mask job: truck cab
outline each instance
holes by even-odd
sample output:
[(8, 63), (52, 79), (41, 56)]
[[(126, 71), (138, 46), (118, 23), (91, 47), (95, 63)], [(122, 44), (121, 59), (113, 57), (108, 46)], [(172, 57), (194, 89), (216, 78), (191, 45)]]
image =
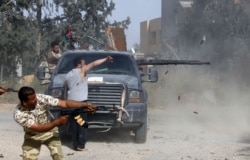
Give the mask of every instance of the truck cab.
[[(105, 129), (116, 128), (127, 128), (135, 132), (135, 143), (142, 143), (146, 142), (147, 134), (147, 111), (148, 97), (147, 92), (143, 86), (143, 82), (157, 82), (158, 78), (158, 73), (156, 69), (152, 68), (145, 72), (141, 71), (133, 54), (127, 52), (111, 51), (100, 51), (78, 50), (69, 50), (64, 53), (55, 69), (51, 74), (50, 81), (44, 93), (65, 100), (67, 95), (64, 86), (66, 74), (73, 68), (73, 60), (76, 58), (83, 58), (87, 64), (95, 60), (109, 56), (113, 57), (113, 62), (109, 63), (104, 63), (95, 67), (87, 73), (88, 87), (88, 101), (97, 106), (97, 110), (95, 114), (89, 114), (87, 120), (90, 129), (93, 128), (101, 128)], [(40, 80), (45, 80), (46, 68), (43, 66), (38, 68), (37, 77)], [(56, 107), (50, 107), (50, 111), (55, 118), (61, 115), (61, 109)], [(63, 132), (65, 127), (61, 127), (58, 131)]]

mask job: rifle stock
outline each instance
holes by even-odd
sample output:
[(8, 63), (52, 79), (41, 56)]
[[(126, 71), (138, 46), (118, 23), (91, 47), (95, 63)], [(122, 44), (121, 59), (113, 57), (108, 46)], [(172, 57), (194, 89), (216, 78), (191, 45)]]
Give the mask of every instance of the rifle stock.
[[(72, 115), (73, 116), (80, 113), (88, 113), (90, 112), (86, 109), (88, 108), (83, 108), (85, 107), (78, 109), (62, 109), (61, 111), (61, 115)], [(96, 106), (96, 110), (106, 110), (106, 107), (104, 106)]]

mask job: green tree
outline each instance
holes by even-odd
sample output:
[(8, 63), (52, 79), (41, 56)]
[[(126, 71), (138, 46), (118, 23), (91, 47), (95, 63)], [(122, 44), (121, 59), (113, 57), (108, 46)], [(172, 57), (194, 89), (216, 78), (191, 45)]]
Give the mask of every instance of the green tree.
[(115, 5), (113, 1), (101, 0), (68, 0), (64, 1), (54, 0), (53, 1), (47, 0), (16, 0), (15, 3), (12, 1), (4, 0), (0, 2), (0, 11), (1, 15), (0, 20), (0, 33), (2, 33), (2, 37), (0, 40), (0, 45), (2, 48), (0, 55), (5, 58), (0, 59), (1, 65), (9, 69), (4, 69), (6, 75), (15, 74), (16, 65), (19, 60), (23, 63), (23, 74), (29, 74), (34, 73), (39, 63), (44, 58), (50, 47), (50, 43), (55, 40), (62, 41), (65, 32), (68, 25), (72, 25), (73, 29), (73, 36), (81, 43), (87, 42), (93, 44), (92, 40), (86, 37), (90, 36), (101, 42), (105, 42), (105, 34), (104, 32), (106, 27), (122, 27), (127, 28), (130, 23), (129, 16), (126, 20), (119, 22), (115, 21), (113, 22), (109, 22), (107, 17), (112, 15), (112, 11), (115, 9)]
[(115, 21), (110, 23), (107, 19), (107, 17), (112, 15), (112, 11), (115, 9), (115, 5), (113, 1), (112, 0), (108, 2), (107, 0), (78, 0), (74, 1), (58, 1), (55, 3), (63, 9), (62, 20), (61, 26), (63, 27), (62, 33), (65, 33), (66, 29), (68, 25), (72, 25), (73, 31), (77, 36), (75, 36), (81, 44), (87, 42), (87, 43), (91, 43), (95, 48), (99, 48), (99, 44), (94, 42), (94, 41), (89, 38), (87, 38), (88, 36), (92, 37), (98, 41), (101, 42), (105, 43), (105, 28), (110, 27), (120, 27), (127, 28), (130, 23), (130, 18), (128, 17), (127, 19), (120, 22)]
[(23, 11), (19, 10), (18, 6), (13, 3), (10, 1), (1, 1), (0, 9), (1, 13), (0, 22), (1, 20), (0, 31), (1, 35), (0, 44), (1, 49), (0, 53), (1, 59), (1, 68), (3, 72), (2, 74), (5, 75), (16, 75), (16, 65), (22, 56), (22, 54), (26, 52), (29, 47), (27, 43), (28, 40), (30, 35), (26, 32), (29, 26), (26, 20), (23, 15)]

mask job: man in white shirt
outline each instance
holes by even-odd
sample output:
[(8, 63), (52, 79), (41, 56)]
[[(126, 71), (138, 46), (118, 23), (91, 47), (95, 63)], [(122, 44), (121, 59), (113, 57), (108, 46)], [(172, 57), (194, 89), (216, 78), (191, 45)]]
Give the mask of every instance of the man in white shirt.
[[(88, 93), (88, 86), (87, 77), (86, 73), (94, 67), (99, 65), (105, 62), (112, 62), (113, 58), (109, 56), (105, 58), (99, 59), (92, 62), (88, 64), (86, 64), (84, 59), (75, 58), (74, 62), (74, 66), (75, 68), (70, 71), (66, 76), (65, 86), (68, 90), (67, 95), (67, 99), (69, 100), (73, 100), (86, 102), (87, 101)], [(83, 127), (76, 122), (75, 117), (70, 117), (70, 122), (72, 134), (73, 148), (78, 151), (84, 151), (86, 150), (85, 145), (86, 143), (87, 131), (86, 127)], [(82, 118), (84, 122), (87, 120), (87, 113), (79, 112), (80, 117)]]

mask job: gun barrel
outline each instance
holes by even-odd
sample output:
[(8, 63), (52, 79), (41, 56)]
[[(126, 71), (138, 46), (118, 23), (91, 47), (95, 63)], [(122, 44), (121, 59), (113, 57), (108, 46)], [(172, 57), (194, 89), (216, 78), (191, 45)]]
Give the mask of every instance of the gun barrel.
[[(61, 111), (61, 115), (69, 115), (80, 114), (78, 113), (83, 112), (88, 113), (89, 112), (87, 108), (83, 107), (83, 108), (78, 109), (80, 108), (75, 109), (77, 108), (71, 109), (73, 108), (69, 109), (62, 109)], [(104, 106), (96, 106), (96, 110), (106, 110), (108, 109)]]
[(140, 65), (210, 65), (210, 62), (205, 62), (197, 60), (137, 60), (137, 64)]
[(7, 92), (18, 92), (18, 90), (11, 88), (6, 88), (0, 87), (2, 89), (6, 91)]
[(18, 92), (18, 90), (11, 88), (7, 88), (7, 91), (10, 92)]

